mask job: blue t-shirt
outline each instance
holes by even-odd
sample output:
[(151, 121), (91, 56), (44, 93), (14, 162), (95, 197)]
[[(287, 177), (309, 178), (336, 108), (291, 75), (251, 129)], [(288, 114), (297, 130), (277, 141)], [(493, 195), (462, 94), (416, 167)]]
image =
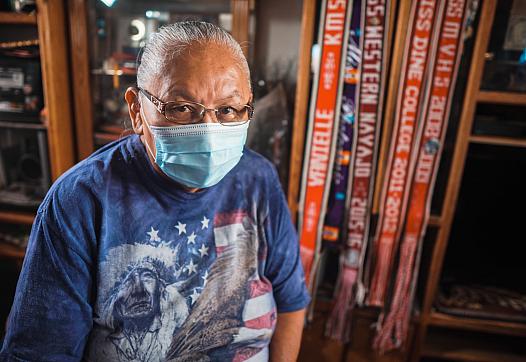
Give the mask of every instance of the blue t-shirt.
[(262, 361), (268, 359), (268, 346), (276, 323), (277, 313), (295, 311), (306, 307), (310, 300), (305, 286), (297, 239), (276, 172), (268, 161), (246, 148), (238, 165), (218, 184), (196, 193), (186, 192), (156, 173), (138, 136), (133, 135), (108, 145), (67, 172), (53, 185), (38, 211), (33, 227), (8, 324), (8, 328), (0, 357), (1, 361), (195, 361)]

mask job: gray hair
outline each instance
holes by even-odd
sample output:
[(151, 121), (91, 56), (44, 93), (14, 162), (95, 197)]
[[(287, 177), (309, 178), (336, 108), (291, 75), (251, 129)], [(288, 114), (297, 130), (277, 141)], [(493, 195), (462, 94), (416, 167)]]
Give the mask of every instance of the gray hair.
[(146, 83), (154, 77), (161, 76), (169, 63), (195, 43), (201, 44), (212, 43), (228, 48), (238, 62), (246, 76), (250, 87), (250, 73), (247, 61), (240, 46), (234, 38), (226, 31), (210, 23), (193, 21), (186, 21), (172, 24), (161, 27), (158, 32), (152, 34), (144, 48), (140, 61), (137, 74), (137, 85), (140, 87), (145, 87)]

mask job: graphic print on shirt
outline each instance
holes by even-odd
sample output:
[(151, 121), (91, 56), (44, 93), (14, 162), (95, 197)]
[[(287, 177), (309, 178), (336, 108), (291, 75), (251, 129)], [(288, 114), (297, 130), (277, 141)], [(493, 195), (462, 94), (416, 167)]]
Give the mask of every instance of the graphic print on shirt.
[[(217, 359), (239, 361), (268, 359), (267, 347), (275, 325), (276, 311), (270, 282), (258, 276), (258, 244), (263, 242), (264, 234), (253, 220), (243, 211), (216, 215), (213, 221), (206, 217), (191, 222), (180, 220), (165, 228), (148, 227), (143, 241), (111, 248), (100, 267), (99, 300), (92, 339), (92, 359), (99, 361), (205, 361)], [(229, 355), (214, 356), (214, 348), (229, 346)]]

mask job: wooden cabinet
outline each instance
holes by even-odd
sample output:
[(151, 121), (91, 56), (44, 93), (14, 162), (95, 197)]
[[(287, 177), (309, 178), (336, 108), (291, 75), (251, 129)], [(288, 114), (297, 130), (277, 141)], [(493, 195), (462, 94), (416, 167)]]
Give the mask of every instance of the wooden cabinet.
[[(483, 0), (480, 5), (477, 27), (467, 79), (462, 79), (466, 86), (451, 154), (449, 167), (443, 167), (444, 193), (442, 212), (438, 217), (436, 240), (431, 246), (428, 260), (429, 270), (422, 281), (422, 300), (413, 358), (426, 357), (466, 361), (517, 361), (526, 359), (526, 349), (520, 346), (526, 345), (526, 323), (500, 320), (497, 315), (491, 318), (475, 318), (456, 316), (438, 311), (435, 306), (440, 289), (450, 277), (483, 285), (505, 285), (522, 293), (526, 292), (522, 276), (526, 274), (524, 263), (516, 256), (521, 250), (519, 245), (526, 237), (518, 221), (526, 216), (523, 207), (517, 208), (517, 204), (526, 199), (523, 174), (526, 160), (526, 124), (518, 125), (526, 109), (526, 90), (492, 89), (492, 84), (483, 80), (491, 78), (491, 65), (495, 46), (502, 48), (502, 34), (514, 13), (510, 11), (510, 5), (526, 7), (526, 1), (509, 2), (493, 0)], [(501, 77), (521, 71), (519, 59), (520, 52), (514, 52), (515, 70), (502, 72)], [(519, 127), (522, 131), (504, 129), (509, 123)], [(460, 259), (463, 264), (462, 268), (457, 265)], [(506, 61), (506, 66), (513, 62)]]
[[(60, 0), (37, 0), (37, 11), (30, 14), (7, 12), (0, 12), (0, 42), (9, 43), (21, 42), (29, 40), (38, 44), (44, 101), (44, 111), (39, 122), (38, 118), (31, 121), (11, 121), (0, 115), (0, 134), (22, 130), (27, 133), (38, 132), (44, 144), (40, 151), (46, 154), (41, 157), (43, 170), (49, 174), (48, 184), (57, 178), (68, 169), (74, 165), (76, 159), (75, 140), (73, 132), (73, 122), (71, 102), (71, 94), (69, 70), (69, 57), (66, 39), (67, 35), (64, 1)], [(24, 225), (28, 228), (32, 223), (37, 207), (27, 207), (11, 206), (9, 202), (3, 202), (0, 211), (0, 227), (3, 231), (13, 225)], [(24, 255), (23, 250), (5, 243), (0, 242), (0, 257), (15, 258), (21, 261)], [(38, 142), (32, 138), (28, 142)], [(0, 146), (9, 146), (5, 144)]]

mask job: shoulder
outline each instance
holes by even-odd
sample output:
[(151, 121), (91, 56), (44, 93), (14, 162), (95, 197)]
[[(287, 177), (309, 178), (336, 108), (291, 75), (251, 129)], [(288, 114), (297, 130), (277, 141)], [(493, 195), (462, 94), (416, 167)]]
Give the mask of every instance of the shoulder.
[(98, 150), (86, 159), (78, 163), (58, 178), (50, 188), (41, 206), (41, 209), (45, 208), (52, 203), (59, 203), (64, 206), (68, 206), (71, 208), (78, 208), (83, 206), (91, 200), (93, 201), (101, 191), (105, 188), (112, 173), (116, 173), (120, 169), (129, 161), (131, 148), (132, 137), (126, 137), (117, 141), (111, 143)]
[(245, 148), (241, 159), (238, 168), (238, 172), (246, 176), (253, 178), (259, 183), (263, 182), (278, 183), (279, 185), (279, 180), (276, 169), (272, 163), (267, 159), (258, 153), (247, 148)]
[(243, 156), (236, 169), (235, 175), (236, 181), (239, 184), (238, 189), (243, 190), (248, 198), (255, 200), (258, 205), (263, 209), (271, 212), (277, 208), (282, 208), (284, 205), (284, 195), (277, 171), (274, 165), (267, 159), (261, 155), (245, 147)]

